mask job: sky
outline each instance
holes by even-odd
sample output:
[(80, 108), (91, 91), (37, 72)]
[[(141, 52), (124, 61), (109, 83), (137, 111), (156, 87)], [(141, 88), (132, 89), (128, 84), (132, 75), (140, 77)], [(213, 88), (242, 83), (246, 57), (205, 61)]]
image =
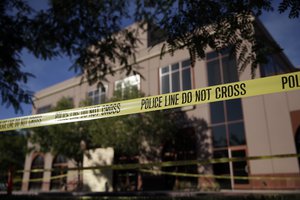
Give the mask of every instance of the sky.
[[(23, 51), (22, 58), (24, 62), (24, 68), (23, 70), (34, 74), (37, 78), (32, 78), (28, 80), (27, 88), (32, 91), (35, 92), (75, 76), (75, 72), (68, 70), (71, 65), (72, 61), (65, 57), (57, 58), (50, 61), (45, 61), (39, 60), (25, 51)], [(270, 12), (268, 13), (264, 13), (260, 18), (262, 22), (267, 29), (275, 40), (283, 49), (283, 51), (291, 61), (294, 66), (300, 68), (300, 18), (294, 19), (289, 19), (287, 14), (278, 14), (278, 12)], [(16, 114), (12, 107), (5, 107), (4, 105), (0, 105), (0, 120), (15, 117), (30, 115), (31, 113), (31, 105), (22, 105), (23, 113)], [(36, 2), (37, 7), (44, 6), (39, 4), (40, 0), (32, 0), (32, 2)]]

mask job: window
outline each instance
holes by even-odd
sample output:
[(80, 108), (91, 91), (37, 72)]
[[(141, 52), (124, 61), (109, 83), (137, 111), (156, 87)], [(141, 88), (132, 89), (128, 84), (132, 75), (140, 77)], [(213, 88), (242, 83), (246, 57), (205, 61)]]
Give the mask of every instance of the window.
[[(134, 75), (123, 79), (124, 80), (119, 80), (115, 82), (115, 92), (116, 96), (122, 97), (125, 99), (130, 99), (132, 95), (130, 94), (133, 93), (133, 95), (137, 95), (136, 92), (140, 90), (140, 76), (138, 75)], [(136, 97), (138, 96), (134, 96), (132, 97)]]
[[(243, 114), (242, 103), (241, 99), (231, 99), (233, 100), (222, 101), (210, 103), (209, 107), (214, 151), (213, 154), (215, 158), (221, 158), (246, 157), (246, 144), (244, 123)], [(225, 51), (221, 53), (213, 52), (206, 54), (207, 62), (208, 84), (209, 86), (235, 82), (239, 81), (235, 59), (231, 58), (228, 52)], [(219, 175), (231, 176), (233, 178), (226, 180), (218, 179), (216, 180), (222, 188), (232, 188), (236, 187), (236, 184), (248, 184), (248, 181), (234, 179), (234, 176), (247, 176), (248, 174), (245, 170), (247, 165), (247, 161), (240, 162), (218, 163), (213, 165), (214, 174)]]
[(136, 87), (139, 91), (140, 87), (140, 76), (138, 75), (134, 75), (123, 79), (123, 80), (116, 81), (115, 84), (115, 90), (119, 90), (117, 89), (123, 90), (127, 87)]
[(51, 107), (51, 105), (45, 105), (47, 106), (43, 106), (38, 108), (37, 109), (36, 113), (38, 114), (45, 113), (49, 111), (50, 111)]
[(95, 90), (88, 92), (88, 97), (91, 101), (92, 106), (93, 105), (100, 104), (105, 102), (106, 94), (106, 87), (100, 87), (102, 88), (98, 88)]
[(266, 77), (274, 75), (276, 75), (284, 73), (284, 66), (280, 64), (280, 62), (273, 56), (268, 56), (268, 60), (266, 64), (262, 64), (260, 67), (260, 72), (262, 77)]
[(51, 190), (67, 190), (67, 161), (65, 157), (61, 155), (57, 155), (53, 161), (52, 168), (53, 170), (51, 176)]
[(160, 70), (160, 80), (161, 86), (160, 88), (161, 94), (186, 90), (192, 89), (191, 72), (191, 61), (189, 60), (184, 60), (184, 61), (163, 67)]
[(210, 109), (211, 121), (213, 137), (213, 144), (215, 148), (222, 147), (232, 146), (245, 145), (246, 143), (245, 138), (243, 118), (242, 107), (240, 99), (234, 99), (232, 100), (216, 102), (210, 104)]
[[(213, 137), (213, 144), (215, 148), (225, 147), (232, 146), (245, 145), (246, 143), (245, 138), (243, 118), (242, 104), (240, 99), (234, 99), (230, 100), (210, 103), (210, 109), (211, 121)], [(234, 82), (238, 81), (237, 67), (234, 59), (231, 58), (227, 52), (221, 53), (212, 52), (207, 54), (207, 62), (208, 82), (209, 86), (228, 83)]]
[[(34, 172), (34, 171), (30, 173), (30, 179), (31, 181), (29, 186), (29, 190), (41, 190), (42, 185), (43, 181), (42, 182), (43, 176), (43, 171)], [(44, 160), (43, 156), (39, 155), (35, 157), (35, 158), (32, 162), (31, 170), (35, 170), (39, 169), (43, 170), (44, 168)]]

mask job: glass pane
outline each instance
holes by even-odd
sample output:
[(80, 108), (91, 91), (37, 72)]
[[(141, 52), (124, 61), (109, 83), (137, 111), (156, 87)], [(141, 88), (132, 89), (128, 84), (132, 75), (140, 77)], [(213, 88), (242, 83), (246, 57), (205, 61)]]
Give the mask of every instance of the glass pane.
[[(221, 175), (230, 176), (230, 167), (229, 162), (225, 163), (219, 163), (213, 164), (213, 167), (214, 175)], [(230, 179), (216, 179), (217, 183), (219, 184), (221, 189), (229, 189), (231, 188), (231, 184)], [(213, 156), (215, 159), (220, 158), (228, 158), (228, 150), (216, 150), (218, 151), (214, 151), (214, 155)]]
[[(39, 179), (42, 181), (38, 181), (30, 182), (29, 186), (29, 190), (40, 190), (42, 186), (42, 184), (43, 172), (31, 172), (30, 175), (30, 179)], [(37, 169), (43, 169), (44, 167), (44, 158), (42, 156), (38, 156), (33, 160), (31, 168), (32, 170)]]
[(181, 89), (186, 90), (192, 89), (191, 84), (191, 77), (190, 68), (187, 68), (183, 70), (182, 73), (182, 86), (183, 88)]
[(206, 58), (208, 60), (213, 59), (218, 57), (218, 53), (216, 51), (212, 51), (214, 52), (207, 53)]
[(240, 122), (238, 123), (229, 124), (228, 126), (229, 132), (229, 142), (231, 146), (244, 145), (246, 143), (245, 139), (244, 126), (243, 122)]
[(226, 57), (222, 59), (223, 71), (223, 75), (224, 83), (228, 83), (235, 82), (239, 81), (237, 70), (237, 67), (235, 61), (233, 59), (229, 59), (229, 57)]
[(175, 63), (177, 64), (173, 64), (171, 68), (172, 68), (172, 71), (178, 70), (179, 68), (179, 63)]
[(93, 96), (93, 92), (89, 92), (88, 95), (88, 97), (92, 98)]
[(231, 100), (225, 101), (227, 113), (227, 121), (230, 121), (239, 120), (243, 119), (243, 114), (242, 110), (241, 99), (235, 99)]
[(99, 100), (99, 96), (95, 96), (93, 100), (93, 104), (99, 104), (100, 103)]
[(213, 145), (215, 148), (218, 147), (225, 147), (227, 146), (227, 142), (226, 131), (225, 125), (219, 125), (221, 126), (216, 126), (212, 127), (213, 144)]
[(216, 102), (210, 103), (210, 111), (211, 119), (211, 123), (221, 123), (225, 121), (224, 106), (224, 105), (223, 101), (219, 101), (221, 102)]
[(161, 72), (162, 74), (165, 73), (169, 72), (169, 66), (167, 66), (162, 68), (161, 67)]
[(140, 76), (138, 75), (135, 75), (128, 77), (123, 80), (123, 83), (124, 81), (126, 87), (129, 86), (135, 85), (139, 85), (140, 81)]
[(100, 97), (100, 102), (98, 103), (104, 103), (105, 101), (105, 94), (102, 94)]
[(179, 75), (179, 71), (178, 71), (174, 73), (172, 73), (172, 92), (175, 92), (180, 91), (180, 84)]
[(182, 62), (182, 68), (186, 68), (191, 66), (191, 60), (189, 59)]
[(98, 89), (94, 91), (94, 95), (97, 96), (99, 95), (99, 89)]
[(161, 77), (161, 81), (162, 87), (161, 86), (162, 90), (161, 93), (163, 94), (168, 93), (170, 92), (169, 77), (170, 76), (166, 75)]
[[(233, 175), (235, 176), (239, 176), (248, 177), (247, 161), (241, 161), (237, 162), (232, 162), (233, 166)], [(232, 151), (232, 157), (235, 158), (244, 158), (246, 157), (246, 153), (245, 150), (239, 150), (235, 151)], [(240, 179), (234, 179), (234, 183), (237, 184), (248, 184), (249, 182), (247, 178), (246, 180)]]
[(208, 77), (208, 82), (209, 86), (221, 84), (222, 83), (221, 80), (221, 75), (219, 63), (219, 60), (214, 60), (216, 61), (212, 61), (207, 63)]

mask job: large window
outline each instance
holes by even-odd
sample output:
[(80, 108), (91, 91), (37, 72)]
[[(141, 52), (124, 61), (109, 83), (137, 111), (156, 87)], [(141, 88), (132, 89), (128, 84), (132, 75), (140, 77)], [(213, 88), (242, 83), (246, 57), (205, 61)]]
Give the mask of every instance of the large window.
[(189, 59), (181, 62), (172, 64), (161, 68), (160, 71), (160, 88), (161, 94), (186, 90), (192, 89), (191, 68), (191, 62)]
[(89, 92), (88, 93), (88, 97), (90, 100), (92, 105), (100, 104), (105, 102), (106, 94), (106, 89), (107, 91), (106, 87), (103, 86), (103, 87), (98, 88)]
[(52, 168), (53, 170), (51, 174), (51, 190), (58, 190), (62, 191), (63, 190), (67, 190), (67, 160), (64, 156), (60, 155), (57, 155), (53, 161)]
[[(241, 99), (234, 99), (232, 100), (222, 101), (210, 103), (210, 110), (211, 122), (213, 134), (213, 144), (215, 148), (242, 145), (246, 144), (245, 138), (243, 118), (243, 113), (242, 108)], [(238, 81), (238, 76), (236, 64), (234, 59), (230, 58), (229, 54), (224, 53), (220, 54), (214, 52), (207, 54), (208, 61), (207, 59), (208, 82), (209, 86), (228, 83), (234, 82)]]
[(43, 171), (39, 171), (35, 172), (35, 170), (43, 170), (44, 168), (44, 157), (40, 155), (37, 155), (32, 162), (31, 168), (32, 172), (30, 174), (30, 181), (31, 181), (29, 185), (29, 190), (41, 190), (43, 181), (42, 182), (43, 176)]
[[(209, 104), (210, 112), (210, 120), (212, 133), (214, 152), (214, 157), (217, 158), (227, 157), (231, 158), (236, 157), (246, 157), (246, 144), (243, 112), (241, 99), (234, 99), (232, 100), (222, 101), (211, 103)], [(207, 54), (207, 62), (208, 82), (209, 86), (235, 82), (239, 81), (235, 59), (232, 58), (227, 51), (221, 53), (213, 52)], [(249, 181), (241, 181), (234, 179), (234, 175), (238, 176), (241, 175), (247, 176), (246, 168), (247, 162), (238, 162), (232, 163), (224, 163), (214, 164), (213, 168), (216, 175), (229, 175), (233, 178), (230, 180), (219, 179), (218, 182), (222, 188), (229, 188), (236, 187), (236, 184), (247, 184)]]

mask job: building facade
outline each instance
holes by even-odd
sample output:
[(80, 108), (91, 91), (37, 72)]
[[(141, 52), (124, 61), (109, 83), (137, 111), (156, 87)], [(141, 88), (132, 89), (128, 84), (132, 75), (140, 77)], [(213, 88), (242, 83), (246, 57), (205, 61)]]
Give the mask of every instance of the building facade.
[[(271, 156), (283, 154), (295, 154), (300, 153), (300, 90), (297, 91), (263, 95), (186, 107), (180, 109), (190, 118), (204, 119), (210, 127), (207, 134), (210, 145), (208, 149), (213, 158), (241, 158), (255, 156)], [(219, 53), (208, 49), (206, 53), (206, 59), (196, 61), (195, 66), (191, 67), (188, 50), (178, 50), (173, 55), (167, 54), (160, 58), (162, 43), (150, 48), (148, 46), (150, 36), (148, 32), (143, 32), (139, 34), (143, 43), (138, 50), (136, 58), (142, 78), (138, 75), (125, 76), (123, 73), (108, 77), (108, 81), (104, 83), (104, 87), (91, 86), (86, 82), (81, 82), (81, 76), (75, 77), (44, 89), (36, 93), (35, 108), (33, 108), (33, 114), (46, 112), (55, 105), (57, 101), (63, 97), (72, 97), (75, 106), (79, 108), (79, 103), (88, 97), (96, 104), (104, 103), (108, 99), (113, 96), (113, 92), (118, 88), (123, 88), (127, 84), (134, 85), (147, 96), (174, 92), (251, 79), (250, 66), (242, 74), (238, 73), (235, 60), (225, 51)], [(247, 160), (236, 162), (218, 163), (211, 165), (210, 172), (218, 177), (207, 179), (203, 178), (195, 179), (197, 188), (203, 188), (198, 185), (216, 183), (218, 189), (300, 189), (300, 183), (299, 162), (297, 157), (290, 157), (286, 158)], [(28, 191), (75, 190), (78, 178), (76, 172), (67, 172), (63, 170), (59, 173), (55, 174), (48, 171), (32, 174), (29, 170), (36, 169), (44, 169), (74, 167), (74, 163), (66, 160), (58, 155), (44, 154), (37, 152), (31, 152), (26, 159), (22, 191)], [(256, 71), (256, 78), (269, 76), (296, 71), (285, 56), (279, 53), (270, 57), (269, 65), (259, 66)], [(51, 179), (62, 174), (68, 174), (62, 179)], [(271, 37), (264, 28), (260, 27), (264, 35)], [(41, 180), (36, 182), (27, 181), (36, 178)], [(135, 177), (138, 185), (140, 177)], [(194, 132), (195, 130), (186, 131), (186, 135), (190, 131)]]

